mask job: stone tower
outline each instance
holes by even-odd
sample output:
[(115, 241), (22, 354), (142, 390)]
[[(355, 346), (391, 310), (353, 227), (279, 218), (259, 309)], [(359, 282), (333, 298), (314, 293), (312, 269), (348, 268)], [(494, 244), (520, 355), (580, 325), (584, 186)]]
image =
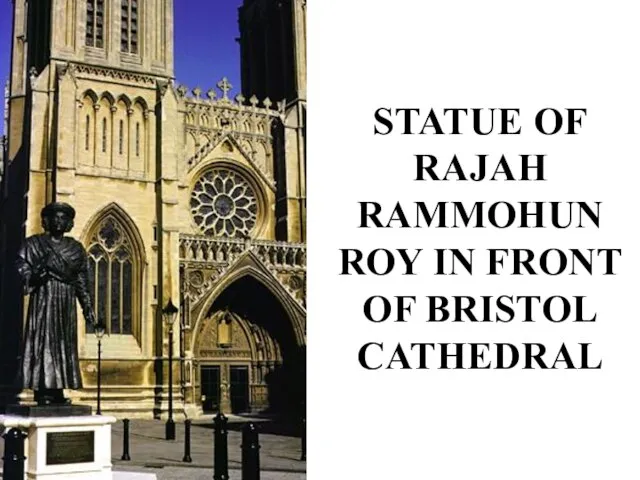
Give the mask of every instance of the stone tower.
[(280, 138), (279, 146), (283, 149), (284, 164), (276, 165), (278, 188), (276, 215), (278, 219), (277, 237), (291, 241), (306, 241), (306, 235), (306, 67), (306, 0), (245, 0), (239, 12), (242, 88), (245, 98), (253, 94), (259, 97), (286, 101), (287, 112), (282, 131), (273, 133)]
[[(84, 84), (92, 83), (94, 92), (104, 90), (100, 85), (117, 83), (134, 98), (155, 87), (155, 82), (146, 81), (135, 74), (144, 74), (156, 80), (167, 80), (173, 77), (173, 0), (154, 0), (145, 2), (145, 10), (138, 0), (45, 0), (41, 1), (15, 0), (10, 85), (10, 112), (9, 151), (10, 161), (16, 158), (23, 143), (22, 132), (31, 120), (36, 125), (30, 125), (32, 135), (43, 137), (41, 154), (56, 153), (55, 141), (49, 136), (52, 128), (64, 128), (64, 120), (71, 120), (75, 116), (65, 113), (64, 83), (69, 65), (75, 67)], [(39, 129), (38, 112), (47, 114), (47, 131)], [(59, 159), (54, 155), (48, 158), (53, 168)], [(35, 138), (26, 137), (27, 143), (35, 144)], [(106, 75), (107, 69), (113, 69), (113, 75)], [(49, 197), (54, 197), (54, 190), (49, 190)]]
[[(153, 0), (142, 3), (138, 0), (46, 0), (40, 1), (16, 0), (14, 7), (11, 72), (9, 94), (8, 164), (19, 163), (12, 168), (25, 170), (19, 175), (13, 174), (13, 182), (23, 181), (25, 190), (33, 192), (34, 185), (42, 198), (29, 198), (20, 217), (37, 219), (39, 209), (44, 201), (74, 201), (73, 180), (76, 174), (91, 175), (107, 175), (119, 178), (141, 178), (148, 171), (152, 158), (154, 135), (149, 134), (155, 129), (152, 107), (156, 104), (158, 85), (168, 83), (173, 77), (173, 0)], [(26, 225), (26, 235), (31, 234), (38, 225)]]
[(306, 0), (245, 0), (240, 10), (240, 31), (242, 87), (244, 96), (254, 94), (261, 98), (268, 97), (279, 100), (285, 99), (289, 102), (296, 100), (306, 100)]
[[(156, 152), (164, 151), (170, 159), (174, 143), (170, 135), (164, 139), (171, 144), (163, 149), (158, 133), (164, 128), (155, 115), (164, 111), (162, 96), (173, 79), (173, 0), (15, 0), (13, 12), (12, 58), (8, 102), (7, 152), (4, 197), (0, 203), (2, 217), (8, 219), (0, 243), (3, 271), (1, 299), (3, 320), (0, 326), (3, 372), (15, 372), (22, 325), (22, 293), (12, 265), (18, 248), (25, 237), (40, 232), (39, 209), (53, 200), (71, 203), (77, 210), (76, 227), (71, 234), (88, 245), (98, 229), (117, 221), (118, 228), (126, 228), (127, 242), (148, 265), (144, 272), (141, 262), (131, 268), (125, 258), (121, 274), (136, 280), (149, 274), (161, 279), (152, 284), (162, 283), (162, 236), (156, 229), (163, 207), (162, 198), (171, 169)], [(126, 311), (142, 312), (151, 301), (162, 300), (162, 293), (154, 295), (153, 289), (141, 289), (135, 304), (125, 307), (117, 328), (133, 334), (146, 354), (154, 354), (154, 342), (142, 346), (141, 338), (155, 334), (153, 322), (148, 322), (147, 332), (134, 331)], [(153, 256), (142, 252), (141, 236), (158, 238)], [(124, 213), (113, 201), (123, 197), (135, 200)], [(11, 383), (10, 373), (0, 383), (4, 385)], [(176, 112), (164, 116), (170, 121), (176, 118)], [(104, 311), (115, 316), (115, 307)], [(120, 345), (124, 352), (130, 347)]]

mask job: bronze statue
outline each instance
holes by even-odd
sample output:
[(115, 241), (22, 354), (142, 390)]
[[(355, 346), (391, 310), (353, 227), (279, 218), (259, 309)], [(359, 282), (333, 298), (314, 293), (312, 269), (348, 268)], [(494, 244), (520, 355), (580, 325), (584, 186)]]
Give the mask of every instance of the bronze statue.
[(30, 294), (20, 377), (21, 388), (33, 388), (38, 405), (69, 404), (70, 400), (64, 398), (63, 388), (78, 389), (82, 387), (78, 356), (77, 333), (76, 298), (80, 301), (87, 322), (96, 323), (88, 287), (88, 263), (86, 251), (78, 241), (63, 234), (72, 230), (75, 211), (69, 204), (54, 202), (44, 207), (41, 212), (42, 226), (46, 233), (34, 235), (26, 239), (20, 250), (17, 267), (25, 286), (25, 293)]

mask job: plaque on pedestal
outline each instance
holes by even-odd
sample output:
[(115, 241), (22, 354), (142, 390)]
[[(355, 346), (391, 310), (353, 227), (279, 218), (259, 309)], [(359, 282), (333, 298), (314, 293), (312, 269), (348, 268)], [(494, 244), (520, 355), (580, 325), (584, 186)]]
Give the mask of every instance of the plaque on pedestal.
[(46, 465), (54, 465), (80, 463), (90, 463), (95, 461), (95, 432), (90, 430), (84, 430), (81, 431), (53, 432), (47, 433), (46, 444)]
[[(25, 450), (26, 454), (25, 469), (27, 480), (56, 480), (60, 479), (77, 480), (112, 480), (111, 461), (111, 424), (117, 420), (113, 417), (81, 414), (75, 416), (55, 417), (47, 415), (35, 416), (0, 415), (0, 425), (7, 429), (18, 428), (26, 433)], [(40, 407), (50, 409), (53, 407)]]

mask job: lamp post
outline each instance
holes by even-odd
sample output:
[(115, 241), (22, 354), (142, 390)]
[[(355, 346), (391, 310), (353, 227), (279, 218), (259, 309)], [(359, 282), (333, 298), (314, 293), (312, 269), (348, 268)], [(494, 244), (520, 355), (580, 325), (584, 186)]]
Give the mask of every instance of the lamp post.
[(173, 304), (170, 298), (168, 302), (162, 311), (163, 318), (169, 334), (169, 343), (168, 347), (169, 352), (168, 371), (169, 397), (169, 408), (165, 431), (165, 440), (175, 440), (175, 423), (173, 419), (173, 375), (172, 371), (173, 343), (173, 325), (179, 309), (173, 305)]
[(98, 341), (98, 352), (97, 375), (97, 409), (96, 413), (101, 416), (101, 341), (105, 333), (105, 325), (99, 323), (94, 326), (94, 333)]

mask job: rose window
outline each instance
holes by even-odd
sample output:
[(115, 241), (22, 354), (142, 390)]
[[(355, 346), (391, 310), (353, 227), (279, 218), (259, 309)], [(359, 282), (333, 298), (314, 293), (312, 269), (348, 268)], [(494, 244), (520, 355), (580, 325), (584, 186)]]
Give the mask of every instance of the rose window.
[(247, 236), (254, 227), (257, 220), (258, 205), (255, 191), (245, 178), (236, 172), (225, 168), (216, 168), (205, 173), (196, 183), (191, 196), (191, 211), (195, 222), (205, 235), (224, 235), (234, 237), (240, 237)]

